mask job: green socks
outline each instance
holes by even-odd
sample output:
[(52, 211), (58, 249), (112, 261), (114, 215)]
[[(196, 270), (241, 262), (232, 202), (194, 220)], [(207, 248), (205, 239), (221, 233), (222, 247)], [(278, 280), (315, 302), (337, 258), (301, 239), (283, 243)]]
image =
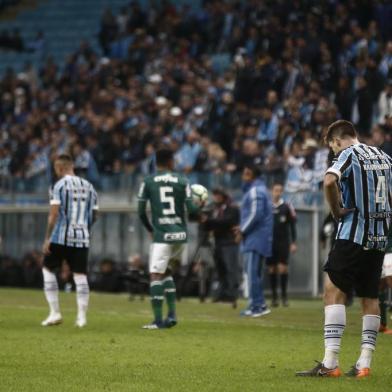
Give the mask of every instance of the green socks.
[(164, 291), (168, 307), (168, 317), (174, 319), (176, 318), (176, 289), (174, 281), (172, 277), (167, 277), (162, 281), (163, 285), (163, 291)]
[(379, 295), (379, 305), (380, 309), (381, 325), (386, 326), (387, 324), (387, 313), (386, 294), (386, 290), (380, 290)]
[(164, 292), (163, 285), (161, 281), (152, 281), (150, 284), (151, 303), (154, 316), (154, 321), (157, 325), (162, 323), (162, 307), (164, 296)]

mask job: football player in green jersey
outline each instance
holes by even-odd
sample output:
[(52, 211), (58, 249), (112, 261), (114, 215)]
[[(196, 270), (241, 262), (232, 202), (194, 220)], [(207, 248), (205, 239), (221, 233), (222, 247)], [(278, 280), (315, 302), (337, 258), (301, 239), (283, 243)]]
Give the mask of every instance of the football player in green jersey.
[[(174, 163), (173, 150), (163, 149), (157, 151), (156, 155), (157, 173), (146, 177), (141, 185), (138, 195), (138, 214), (145, 228), (151, 233), (153, 241), (151, 245), (149, 259), (150, 285), (151, 302), (154, 316), (154, 320), (151, 324), (145, 325), (143, 329), (156, 329), (173, 327), (177, 324), (176, 313), (176, 287), (168, 264), (173, 260), (181, 260), (187, 241), (187, 222), (186, 211), (193, 215), (198, 213), (202, 206), (193, 205), (190, 185), (184, 175), (173, 173)], [(168, 317), (163, 320), (162, 313), (163, 301), (165, 297), (168, 307)], [(151, 223), (147, 215), (146, 210), (147, 202), (151, 205)]]

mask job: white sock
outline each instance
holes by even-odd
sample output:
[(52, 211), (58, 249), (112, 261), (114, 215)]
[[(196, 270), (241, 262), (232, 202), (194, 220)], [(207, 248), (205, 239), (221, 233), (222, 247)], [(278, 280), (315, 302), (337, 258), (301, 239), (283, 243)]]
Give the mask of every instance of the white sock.
[(57, 279), (55, 274), (51, 272), (48, 269), (44, 268), (42, 270), (43, 274), (44, 286), (44, 291), (46, 299), (49, 305), (51, 315), (60, 313), (59, 305), (58, 292), (59, 292)]
[(88, 308), (89, 298), (89, 287), (87, 279), (87, 276), (83, 274), (75, 274), (73, 275), (76, 288), (76, 294), (78, 310), (78, 315), (83, 315), (84, 317), (86, 313)]
[(380, 315), (364, 315), (363, 318), (362, 339), (361, 346), (361, 353), (359, 358), (356, 364), (357, 369), (370, 368), (372, 357), (374, 351), (376, 346), (376, 340), (380, 325)]
[(341, 340), (344, 330), (346, 323), (346, 318), (345, 305), (335, 304), (337, 305), (330, 305), (325, 307), (324, 339), (325, 345), (325, 353), (324, 358), (322, 362), (326, 368), (332, 369), (338, 366), (338, 356), (340, 349), (341, 344)]

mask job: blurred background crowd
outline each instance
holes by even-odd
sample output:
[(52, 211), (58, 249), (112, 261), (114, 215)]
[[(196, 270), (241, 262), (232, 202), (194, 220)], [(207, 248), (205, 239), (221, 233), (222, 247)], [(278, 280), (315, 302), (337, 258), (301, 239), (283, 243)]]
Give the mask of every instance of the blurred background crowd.
[[(6, 71), (0, 82), (0, 183), (3, 188), (18, 191), (46, 190), (52, 178), (50, 160), (55, 155), (69, 150), (74, 156), (77, 170), (102, 190), (130, 189), (134, 185), (136, 176), (150, 173), (154, 168), (154, 152), (159, 144), (171, 145), (176, 152), (177, 169), (188, 174), (192, 181), (211, 186), (217, 182), (239, 186), (239, 174), (245, 164), (251, 162), (260, 166), (268, 181), (284, 180), (288, 192), (317, 190), (327, 165), (328, 151), (322, 142), (322, 135), (328, 125), (337, 118), (352, 119), (366, 143), (381, 146), (392, 154), (392, 44), (391, 5), (382, 1), (362, 1), (360, 7), (353, 1), (230, 1), (204, 0), (200, 7), (176, 7), (169, 1), (153, 2), (146, 9), (133, 0), (118, 12), (107, 9), (101, 17), (98, 37), (102, 53), (91, 48), (88, 42), (82, 42), (78, 50), (70, 54), (65, 64), (56, 64), (48, 53), (40, 70), (26, 63), (23, 72)], [(37, 33), (36, 43), (42, 51), (45, 47), (45, 31)]]

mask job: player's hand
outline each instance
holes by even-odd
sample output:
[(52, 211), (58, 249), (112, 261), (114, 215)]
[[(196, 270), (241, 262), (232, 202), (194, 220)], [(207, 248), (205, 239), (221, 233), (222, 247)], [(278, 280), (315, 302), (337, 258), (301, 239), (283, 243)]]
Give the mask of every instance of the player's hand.
[(332, 211), (332, 214), (336, 221), (347, 215), (355, 211), (355, 208), (349, 208), (351, 209), (345, 208), (340, 208), (335, 211)]
[(242, 234), (240, 228), (240, 226), (235, 226), (234, 228), (233, 226), (233, 230), (232, 228), (235, 237), (235, 241), (237, 244), (241, 242), (242, 240)]
[(49, 255), (51, 253), (50, 250), (50, 242), (49, 240), (45, 240), (44, 244), (43, 245), (42, 250), (45, 255)]
[(207, 200), (201, 200), (199, 203), (199, 209), (202, 210), (205, 206), (207, 204)]
[(295, 254), (297, 251), (297, 244), (295, 243), (291, 243), (290, 248), (290, 253)]
[(201, 214), (200, 217), (200, 223), (205, 223), (208, 219), (208, 218), (207, 214)]

